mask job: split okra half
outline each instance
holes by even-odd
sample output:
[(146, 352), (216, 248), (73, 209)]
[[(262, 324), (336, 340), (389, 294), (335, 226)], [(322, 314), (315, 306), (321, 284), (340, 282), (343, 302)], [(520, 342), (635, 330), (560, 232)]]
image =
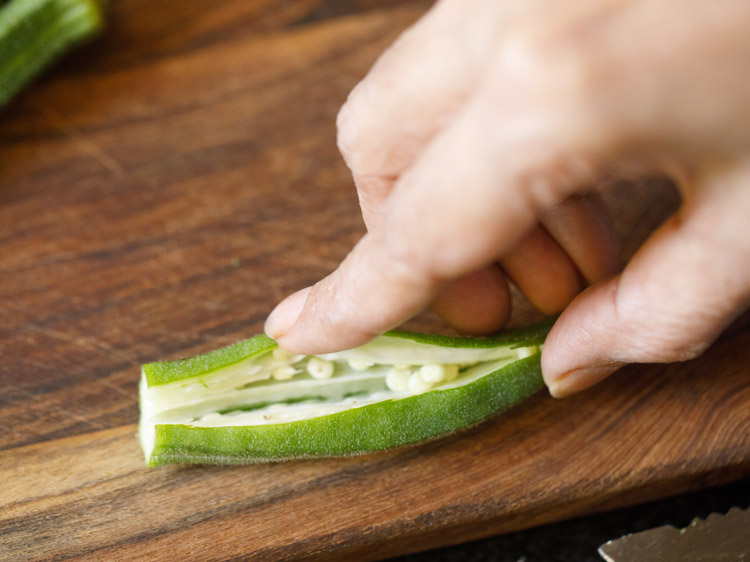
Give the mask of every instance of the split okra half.
[(488, 338), (443, 337), (394, 330), (356, 349), (318, 356), (292, 355), (280, 349), (272, 339), (262, 335), (216, 351), (186, 359), (143, 365), (140, 387), (141, 414), (139, 436), (148, 466), (178, 463), (241, 464), (306, 457), (339, 456), (365, 453), (429, 440), (469, 427), (524, 399), (543, 387), (539, 350), (551, 323), (546, 323)]

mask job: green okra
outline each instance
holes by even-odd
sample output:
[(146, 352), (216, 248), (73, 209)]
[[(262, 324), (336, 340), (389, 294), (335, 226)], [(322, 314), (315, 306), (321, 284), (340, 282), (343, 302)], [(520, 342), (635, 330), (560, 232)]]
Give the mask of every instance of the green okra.
[(347, 351), (317, 356), (292, 355), (280, 349), (272, 339), (262, 335), (216, 351), (186, 359), (144, 365), (141, 376), (139, 437), (148, 466), (176, 463), (241, 464), (306, 457), (339, 456), (367, 453), (433, 439), (472, 426), (524, 399), (543, 387), (539, 350), (551, 323), (546, 323), (488, 338), (445, 337), (397, 331), (389, 332), (360, 347)]
[(34, 77), (59, 57), (73, 47), (97, 34), (103, 29), (104, 21), (101, 0), (12, 0), (0, 6), (0, 107), (7, 102)]

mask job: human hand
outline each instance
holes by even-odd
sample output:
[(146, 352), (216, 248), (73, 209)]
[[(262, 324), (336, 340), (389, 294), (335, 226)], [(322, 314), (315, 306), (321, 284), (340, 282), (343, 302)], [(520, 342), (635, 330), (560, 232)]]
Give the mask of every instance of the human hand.
[[(339, 146), (353, 173), (368, 232), (332, 275), (283, 301), (269, 317), (265, 330), (285, 348), (298, 353), (321, 353), (356, 346), (408, 319), (429, 304), (450, 324), (467, 333), (491, 332), (502, 325), (509, 313), (508, 276), (542, 312), (558, 312), (588, 283), (559, 317), (546, 342), (541, 363), (551, 394), (561, 397), (594, 384), (628, 362), (677, 362), (698, 356), (750, 302), (750, 72), (750, 4), (744, 2), (588, 0), (563, 4), (549, 0), (508, 2), (443, 0), (397, 40), (353, 91), (339, 116)], [(618, 276), (616, 242), (599, 203), (585, 189), (607, 174), (669, 174), (677, 183), (683, 200), (680, 209), (647, 240)]]

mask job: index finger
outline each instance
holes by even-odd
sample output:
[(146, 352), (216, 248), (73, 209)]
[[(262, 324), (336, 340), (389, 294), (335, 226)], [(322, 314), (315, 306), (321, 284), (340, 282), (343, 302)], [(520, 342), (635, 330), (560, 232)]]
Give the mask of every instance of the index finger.
[[(284, 301), (269, 318), (266, 329), (286, 350), (308, 354), (325, 353), (359, 345), (384, 331), (397, 326), (427, 306), (446, 282), (481, 268), (509, 250), (518, 239), (535, 222), (539, 204), (526, 186), (530, 169), (537, 173), (556, 159), (556, 154), (541, 150), (530, 151), (522, 141), (499, 145), (486, 127), (487, 107), (474, 103), (432, 142), (408, 173), (402, 176), (386, 205), (383, 227), (365, 235), (336, 271), (312, 288), (304, 300)], [(554, 189), (549, 191), (546, 207), (558, 202), (568, 193)]]

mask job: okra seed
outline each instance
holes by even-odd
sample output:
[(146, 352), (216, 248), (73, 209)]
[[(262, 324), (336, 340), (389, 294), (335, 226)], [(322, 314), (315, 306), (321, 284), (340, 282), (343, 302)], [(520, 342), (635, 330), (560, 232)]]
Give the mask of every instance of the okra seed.
[(409, 378), (411, 374), (409, 370), (397, 367), (395, 367), (388, 372), (385, 382), (388, 388), (396, 392), (405, 392), (409, 390)]
[(284, 350), (280, 348), (274, 348), (272, 352), (272, 356), (274, 360), (279, 361), (286, 361), (290, 358), (290, 354)]
[(432, 383), (427, 381), (422, 378), (421, 374), (418, 372), (411, 375), (408, 380), (408, 390), (413, 393), (422, 393), (428, 391), (432, 387)]
[(444, 377), (445, 370), (443, 365), (435, 364), (426, 364), (421, 367), (419, 371), (421, 378), (425, 381), (431, 383), (436, 383), (442, 381)]
[(373, 366), (373, 363), (360, 360), (351, 360), (347, 364), (354, 370), (359, 371), (363, 371)]
[(306, 368), (307, 372), (315, 379), (328, 379), (334, 374), (334, 365), (332, 362), (315, 357), (311, 357), (308, 362)]
[(272, 374), (273, 378), (277, 380), (288, 380), (292, 378), (298, 371), (290, 366), (280, 366), (273, 369)]
[(528, 347), (523, 347), (516, 350), (517, 356), (520, 359), (526, 358), (531, 356), (538, 352), (538, 347), (534, 346)]
[(443, 371), (444, 375), (443, 382), (449, 382), (454, 380), (458, 377), (459, 371), (459, 366), (456, 364), (447, 364), (443, 366)]

